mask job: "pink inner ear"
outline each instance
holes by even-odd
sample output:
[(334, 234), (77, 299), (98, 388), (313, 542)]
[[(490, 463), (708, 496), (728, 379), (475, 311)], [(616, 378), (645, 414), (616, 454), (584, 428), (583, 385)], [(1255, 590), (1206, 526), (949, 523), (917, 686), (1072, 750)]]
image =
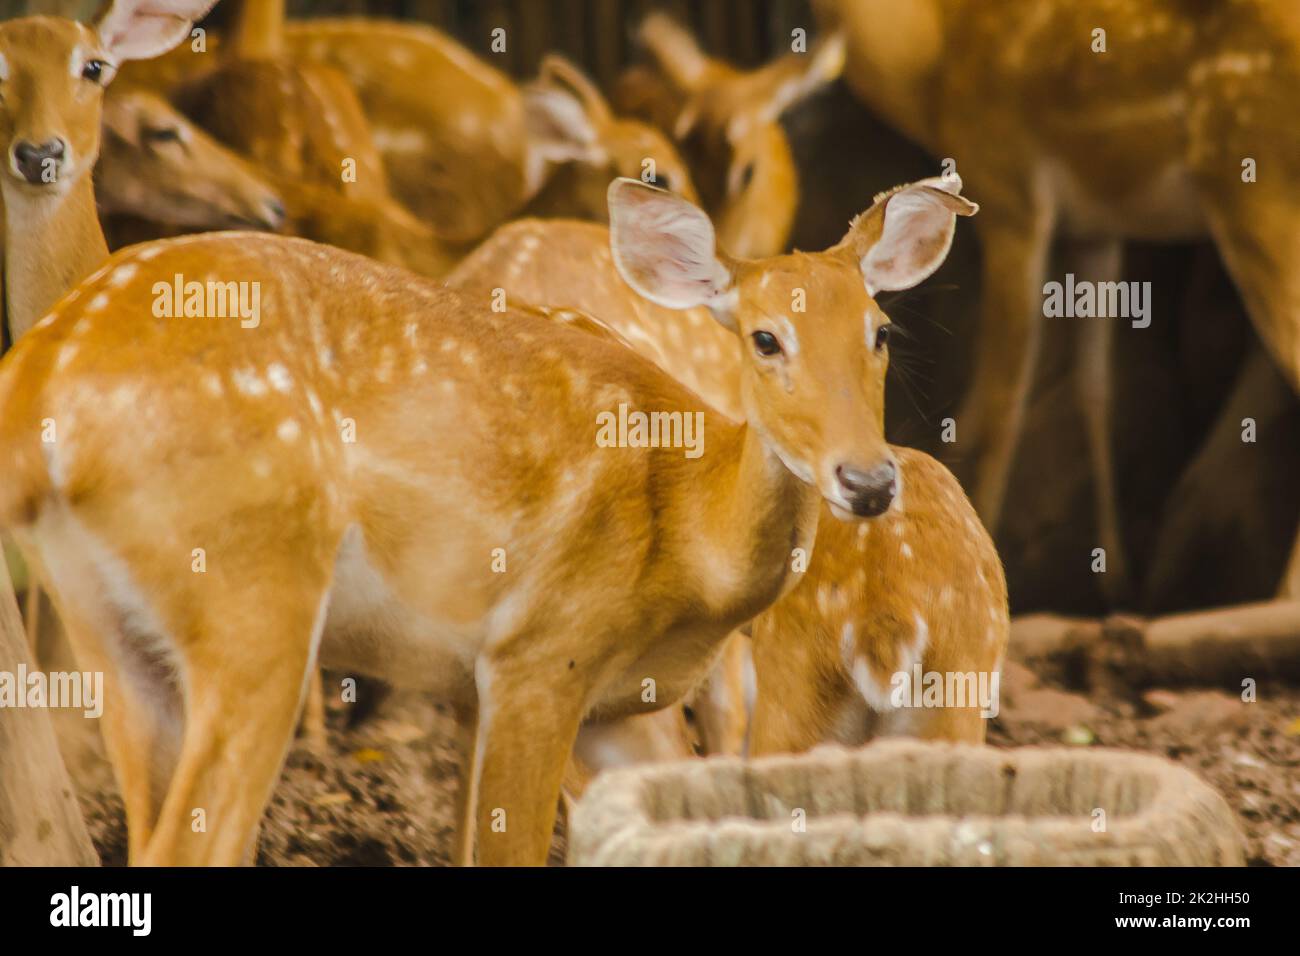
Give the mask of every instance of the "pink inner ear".
[(611, 188), (610, 202), (612, 247), (616, 264), (625, 280), (643, 297), (670, 308), (684, 308), (705, 304), (724, 289), (728, 278), (725, 268), (717, 261), (712, 224), (704, 213), (682, 198), (637, 185), (620, 183)]
[(909, 288), (924, 280), (941, 265), (950, 247), (955, 224), (955, 216), (942, 199), (926, 190), (904, 190), (886, 200), (881, 238), (861, 259), (861, 268), (870, 293)]
[(179, 43), (184, 37), (194, 21), (203, 17), (215, 4), (216, 0), (116, 0), (95, 25), (101, 40), (114, 55), (122, 59), (142, 59), (157, 56)]

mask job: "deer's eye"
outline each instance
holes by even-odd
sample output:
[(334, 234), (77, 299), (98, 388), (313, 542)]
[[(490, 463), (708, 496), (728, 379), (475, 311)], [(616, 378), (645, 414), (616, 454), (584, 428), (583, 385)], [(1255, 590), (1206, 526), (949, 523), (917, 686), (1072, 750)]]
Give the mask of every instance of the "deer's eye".
[(884, 349), (890, 340), (891, 332), (891, 326), (888, 324), (883, 324), (876, 331), (874, 344), (876, 351), (880, 351)]
[(146, 128), (143, 132), (144, 137), (149, 143), (158, 144), (180, 142), (182, 137), (178, 128), (174, 127), (159, 127), (155, 128)]
[(83, 66), (81, 73), (82, 78), (91, 82), (98, 84), (104, 82), (109, 72), (109, 66), (105, 61), (97, 59), (93, 59), (87, 61)]
[(672, 190), (671, 180), (666, 176), (657, 173), (655, 176), (647, 181), (649, 185), (662, 189), (670, 191)]
[(760, 355), (769, 357), (782, 353), (782, 348), (776, 337), (769, 332), (760, 330), (752, 333), (752, 339), (756, 350)]

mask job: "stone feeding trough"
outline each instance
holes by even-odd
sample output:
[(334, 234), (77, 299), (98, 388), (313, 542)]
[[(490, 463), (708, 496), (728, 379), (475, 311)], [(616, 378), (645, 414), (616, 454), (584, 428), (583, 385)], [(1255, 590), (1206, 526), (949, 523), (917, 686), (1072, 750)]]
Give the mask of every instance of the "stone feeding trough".
[(615, 771), (596, 778), (570, 819), (569, 865), (802, 865), (1163, 866), (1244, 865), (1244, 845), (1233, 814), (1221, 796), (1192, 773), (1162, 758), (1119, 751), (1027, 748), (1013, 750), (886, 739), (863, 749), (820, 748), (807, 755), (752, 760), (714, 759)]

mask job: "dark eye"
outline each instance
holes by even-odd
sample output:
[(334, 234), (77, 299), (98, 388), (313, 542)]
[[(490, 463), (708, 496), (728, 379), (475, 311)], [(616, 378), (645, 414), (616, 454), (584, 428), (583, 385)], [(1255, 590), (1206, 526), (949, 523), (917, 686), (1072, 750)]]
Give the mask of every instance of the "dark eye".
[(879, 327), (876, 331), (875, 338), (875, 349), (878, 351), (882, 350), (888, 343), (891, 335), (891, 325), (885, 324)]
[(104, 60), (88, 60), (84, 65), (81, 74), (82, 78), (95, 83), (100, 83), (107, 70), (108, 66)]
[(754, 163), (749, 163), (743, 168), (740, 179), (740, 189), (747, 189), (753, 180), (754, 172)]
[(172, 127), (161, 127), (159, 128), (151, 128), (144, 130), (144, 137), (147, 141), (159, 144), (164, 143), (181, 142), (181, 137), (179, 129)]
[(657, 175), (648, 180), (648, 184), (658, 188), (670, 191), (672, 188), (670, 179), (667, 176)]
[(765, 356), (771, 356), (780, 354), (782, 350), (779, 342), (774, 335), (769, 332), (760, 330), (753, 333), (752, 338), (756, 349), (759, 354)]

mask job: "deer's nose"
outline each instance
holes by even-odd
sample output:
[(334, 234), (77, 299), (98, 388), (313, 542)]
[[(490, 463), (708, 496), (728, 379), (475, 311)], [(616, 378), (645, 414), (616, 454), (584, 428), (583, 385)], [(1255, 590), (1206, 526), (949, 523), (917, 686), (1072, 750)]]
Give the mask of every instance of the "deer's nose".
[(897, 472), (893, 461), (887, 461), (865, 471), (848, 464), (839, 464), (835, 470), (837, 480), (854, 514), (860, 517), (877, 517), (888, 510), (897, 494)]
[(36, 185), (48, 184), (57, 181), (65, 155), (65, 145), (62, 139), (55, 138), (40, 144), (23, 141), (16, 143), (12, 149), (14, 168), (30, 183)]

